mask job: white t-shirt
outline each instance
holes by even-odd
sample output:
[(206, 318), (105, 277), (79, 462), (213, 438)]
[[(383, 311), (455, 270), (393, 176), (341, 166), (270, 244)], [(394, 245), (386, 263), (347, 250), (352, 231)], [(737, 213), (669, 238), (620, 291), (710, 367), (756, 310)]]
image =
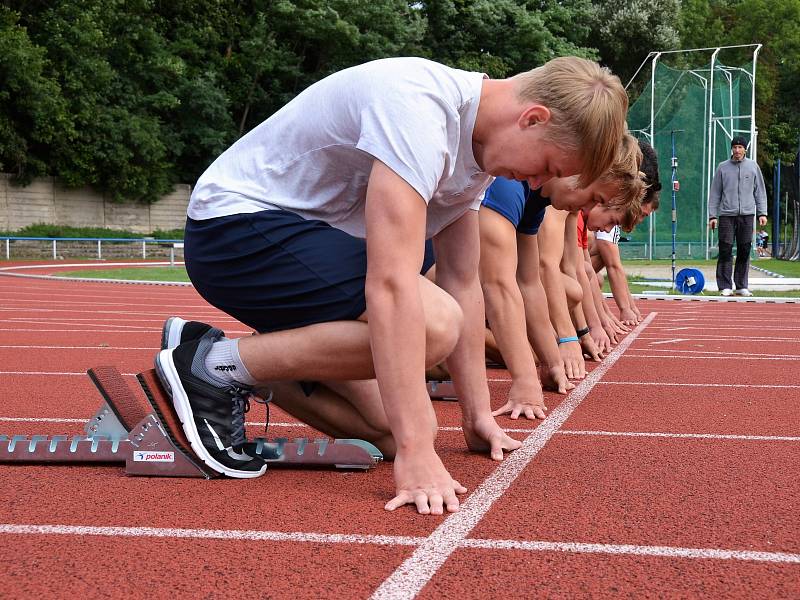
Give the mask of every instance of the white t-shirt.
[(595, 232), (595, 237), (597, 240), (601, 240), (613, 243), (613, 244), (618, 245), (621, 233), (619, 225), (614, 226), (610, 232), (598, 231)]
[(374, 61), (335, 73), (309, 87), (276, 113), (233, 144), (202, 174), (191, 196), (187, 214), (195, 220), (281, 208), (308, 218), (322, 220), (357, 237), (365, 237), (365, 204), (368, 179), (373, 161), (378, 158), (407, 182), (427, 201), (427, 237), (433, 236), (470, 209), (478, 210), (483, 192), (493, 178), (477, 165), (472, 150), (472, 138), (484, 74), (461, 71), (421, 58), (393, 58)]

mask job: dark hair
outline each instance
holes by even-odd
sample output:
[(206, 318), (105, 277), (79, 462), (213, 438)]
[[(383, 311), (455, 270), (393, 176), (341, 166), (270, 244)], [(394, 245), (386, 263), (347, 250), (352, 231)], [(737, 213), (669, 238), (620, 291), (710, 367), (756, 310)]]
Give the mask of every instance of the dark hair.
[(736, 136), (732, 138), (731, 143), (731, 147), (736, 146), (734, 145), (739, 145), (744, 147), (747, 148), (747, 141), (744, 137), (740, 136)]
[(652, 203), (653, 210), (657, 210), (659, 205), (659, 193), (662, 188), (659, 176), (658, 162), (658, 158), (654, 149), (650, 144), (640, 138), (638, 141), (639, 147), (642, 153), (642, 159), (639, 170), (644, 174), (644, 180), (647, 187), (641, 203), (646, 204)]

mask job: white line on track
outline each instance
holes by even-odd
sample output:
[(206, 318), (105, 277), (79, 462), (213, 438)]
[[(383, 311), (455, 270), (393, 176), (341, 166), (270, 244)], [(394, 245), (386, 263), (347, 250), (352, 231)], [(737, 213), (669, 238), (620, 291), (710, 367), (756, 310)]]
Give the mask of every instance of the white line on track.
[[(721, 350), (715, 351), (688, 350), (672, 349), (663, 349), (632, 347), (626, 355), (630, 357), (631, 353), (644, 352), (658, 352), (670, 354), (680, 353), (691, 354), (703, 354), (714, 355), (718, 357), (729, 357), (734, 356), (755, 357), (784, 358), (796, 358), (800, 359), (800, 355), (773, 354), (763, 353), (730, 352)], [(685, 358), (695, 358), (693, 356)]]
[(603, 362), (590, 373), (544, 421), (523, 442), (522, 447), (510, 454), (462, 505), (459, 511), (448, 516), (412, 555), (393, 572), (372, 595), (373, 599), (389, 599), (393, 600), (414, 598), (464, 540), (471, 531), (561, 426), (588, 394), (600, 379), (655, 317), (657, 313), (651, 313), (642, 323), (619, 344)]
[(800, 388), (800, 385), (757, 384), (748, 383), (736, 384), (704, 383), (684, 383), (659, 381), (655, 382), (645, 382), (637, 381), (633, 382), (615, 381), (602, 381), (597, 384), (604, 385), (620, 385), (624, 386), (628, 385), (645, 386), (669, 386), (692, 387), (702, 388), (709, 387), (734, 388), (752, 388), (783, 389), (795, 389)]
[(291, 532), (241, 530), (185, 529), (171, 528), (133, 527), (109, 527), (50, 525), (28, 525), (0, 524), (0, 534), (54, 534), (84, 536), (88, 535), (118, 537), (196, 538), (207, 539), (269, 541), (286, 542), (341, 543), (372, 544), (383, 545), (418, 545), (423, 538), (404, 536), (393, 536)]
[[(797, 337), (786, 338), (780, 337), (765, 337), (743, 336), (706, 336), (701, 335), (697, 336), (687, 336), (685, 341), (727, 341), (734, 340), (770, 342), (775, 342), (779, 341), (784, 342), (792, 342), (796, 343), (800, 342)], [(652, 336), (644, 336), (641, 340), (661, 340), (666, 339), (661, 335), (656, 335)]]
[[(32, 371), (0, 371), (0, 375), (9, 375), (32, 376), (76, 376), (87, 377), (87, 372), (54, 372)], [(125, 376), (135, 376), (137, 373), (120, 373)]]
[(109, 346), (66, 346), (44, 345), (0, 345), (0, 349), (47, 349), (86, 350), (121, 350), (142, 351), (140, 350), (156, 351), (161, 348), (155, 346), (151, 347), (131, 347)]
[[(679, 356), (638, 354), (629, 354), (624, 358), (656, 358), (662, 360), (666, 359), (689, 360), (719, 360), (723, 356)], [(800, 360), (800, 356), (793, 356), (789, 357), (775, 356), (760, 357), (752, 356), (747, 356), (739, 359), (739, 362), (751, 360), (785, 361), (796, 361)], [(648, 349), (639, 349), (647, 351)]]
[(796, 436), (766, 436), (719, 434), (683, 433), (643, 432), (625, 432), (597, 431), (561, 430), (556, 433), (567, 435), (604, 436), (639, 437), (669, 438), (680, 439), (702, 439), (725, 440), (760, 441), (788, 441), (795, 442), (800, 441), (800, 437)]
[[(233, 541), (261, 541), (330, 544), (366, 544), (384, 546), (423, 546), (427, 538), (407, 536), (375, 535), (267, 531), (138, 527), (25, 524), (0, 524), (0, 534), (11, 535), (53, 535), (185, 539), (211, 539)], [(800, 554), (703, 548), (689, 548), (662, 546), (624, 545), (571, 542), (499, 540), (486, 539), (459, 539), (455, 548), (471, 548), (495, 550), (522, 550), (526, 551), (646, 556), (695, 559), (736, 560), (740, 561), (800, 564)], [(398, 594), (392, 598), (407, 597)]]
[[(84, 329), (52, 329), (30, 328), (0, 328), (0, 331), (21, 332), (31, 332), (35, 333), (44, 332), (57, 332), (80, 333), (84, 334), (89, 333), (101, 333), (132, 334), (158, 332), (160, 335), (161, 327), (156, 328), (142, 328), (138, 330), (104, 330), (94, 329), (88, 332)], [(242, 336), (251, 334), (252, 330), (231, 330), (225, 332), (230, 335), (239, 334)], [(105, 325), (109, 327), (114, 325)], [(50, 322), (48, 325), (52, 325)]]
[[(145, 332), (154, 330), (155, 329), (142, 325), (129, 325), (109, 323), (85, 323), (63, 322), (51, 322), (46, 322), (46, 325), (65, 326), (71, 326), (79, 325), (84, 328), (111, 327), (120, 329), (120, 331), (124, 330)], [(12, 319), (0, 319), (0, 323), (12, 324), (16, 323), (23, 324), (36, 324), (41, 322), (41, 319), (29, 318), (16, 318)], [(87, 330), (88, 331), (95, 331), (95, 329)]]
[(711, 548), (686, 548), (662, 546), (623, 545), (564, 542), (497, 540), (468, 539), (462, 542), (461, 547), (491, 549), (512, 549), (534, 551), (549, 551), (577, 553), (620, 554), (626, 555), (705, 559), (752, 561), (757, 562), (800, 563), (800, 554), (715, 549)]
[[(557, 430), (555, 435), (596, 436), (643, 437), (674, 439), (701, 439), (724, 440), (759, 441), (786, 441), (795, 442), (800, 441), (800, 436), (765, 436), (695, 433), (643, 432), (622, 432), (582, 430)], [(36, 417), (6, 417), (0, 416), (0, 422), (27, 423), (83, 424), (87, 422), (87, 418), (58, 418)], [(248, 421), (245, 426), (252, 427), (263, 427), (267, 425), (271, 428), (300, 428), (311, 429), (311, 426), (301, 422), (252, 422)], [(505, 433), (532, 433), (536, 428), (502, 428)], [(447, 432), (461, 432), (463, 428), (456, 426), (440, 426), (437, 430)]]

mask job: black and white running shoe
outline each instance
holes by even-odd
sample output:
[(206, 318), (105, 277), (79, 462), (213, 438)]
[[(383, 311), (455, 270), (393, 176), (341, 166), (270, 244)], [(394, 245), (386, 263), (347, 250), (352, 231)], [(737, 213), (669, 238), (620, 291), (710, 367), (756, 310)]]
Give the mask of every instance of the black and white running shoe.
[(163, 326), (162, 331), (161, 350), (174, 348), (183, 343), (200, 338), (203, 334), (212, 329), (212, 326), (198, 321), (188, 321), (176, 316), (172, 316), (167, 319)]
[(175, 348), (162, 350), (156, 357), (155, 366), (159, 379), (172, 399), (175, 410), (193, 450), (202, 461), (215, 471), (234, 478), (251, 478), (261, 476), (266, 470), (266, 463), (260, 458), (254, 458), (243, 451), (247, 442), (245, 434), (245, 414), (249, 409), (250, 390), (245, 387), (227, 384), (208, 372), (205, 367), (205, 358), (212, 346), (223, 334), (219, 329), (211, 328), (198, 338), (179, 345)]

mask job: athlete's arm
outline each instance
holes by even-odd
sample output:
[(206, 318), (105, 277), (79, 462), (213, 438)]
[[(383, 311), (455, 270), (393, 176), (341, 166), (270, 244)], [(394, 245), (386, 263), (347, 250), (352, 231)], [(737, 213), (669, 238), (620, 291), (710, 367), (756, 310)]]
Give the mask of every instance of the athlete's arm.
[(491, 413), (490, 400), (485, 365), (485, 315), (483, 297), (478, 274), (480, 247), (478, 212), (473, 210), (469, 211), (434, 237), (434, 245), (437, 263), (436, 283), (456, 299), (463, 312), (464, 320), (461, 335), (447, 362), (462, 409), (462, 428), (468, 447), (474, 451), (489, 451), (493, 460), (503, 460), (503, 450), (514, 450), (522, 444), (508, 436), (497, 424)]
[(636, 316), (630, 305), (630, 293), (626, 275), (622, 264), (618, 246), (611, 242), (604, 240), (596, 239), (595, 242), (599, 253), (606, 267), (610, 288), (615, 301), (620, 311), (620, 317), (622, 322), (626, 325), (636, 325), (637, 321)]
[(533, 356), (526, 332), (523, 298), (516, 278), (517, 266), (516, 228), (509, 220), (494, 210), (484, 206), (479, 210), (480, 234), (480, 279), (486, 305), (486, 314), (495, 340), (512, 379), (507, 403), (492, 414), (497, 415), (510, 413), (513, 420), (522, 414), (530, 419), (545, 418), (543, 394), (536, 370)]
[[(560, 266), (564, 251), (564, 224), (568, 214), (551, 206), (546, 209), (545, 216), (538, 233), (539, 255), (542, 281), (547, 299), (547, 305), (551, 322), (557, 337), (562, 339), (577, 336), (571, 319)], [(579, 342), (566, 342), (559, 345), (559, 351), (564, 362), (566, 373), (569, 378), (585, 378), (585, 364)]]
[(536, 235), (517, 233), (518, 260), (517, 279), (524, 303), (526, 325), (528, 337), (540, 361), (541, 381), (544, 386), (563, 395), (575, 387), (567, 378), (563, 360), (559, 351), (554, 330), (550, 321), (547, 306), (547, 299), (540, 275), (538, 239)]
[(460, 505), (456, 494), (467, 491), (451, 477), (433, 448), (436, 422), (424, 382), (426, 333), (423, 308), (418, 279), (423, 256), (426, 218), (426, 205), (422, 197), (405, 181), (380, 161), (374, 161), (367, 190), (366, 219), (368, 265), (366, 279), (367, 313), (374, 366), (385, 412), (396, 446), (394, 469), (396, 495), (386, 506), (389, 511), (408, 503), (414, 503), (420, 513), (441, 514), (445, 505), (448, 511), (456, 511)]

